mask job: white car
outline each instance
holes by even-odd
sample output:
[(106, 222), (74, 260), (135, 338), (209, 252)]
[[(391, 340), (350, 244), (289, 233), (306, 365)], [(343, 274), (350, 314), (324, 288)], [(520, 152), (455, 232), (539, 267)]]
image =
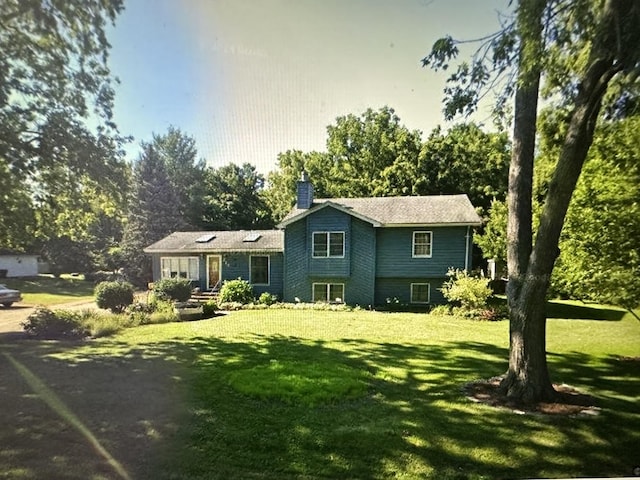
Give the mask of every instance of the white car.
[(9, 288), (2, 284), (0, 284), (0, 303), (5, 307), (10, 307), (13, 303), (22, 301), (22, 299), (20, 291)]

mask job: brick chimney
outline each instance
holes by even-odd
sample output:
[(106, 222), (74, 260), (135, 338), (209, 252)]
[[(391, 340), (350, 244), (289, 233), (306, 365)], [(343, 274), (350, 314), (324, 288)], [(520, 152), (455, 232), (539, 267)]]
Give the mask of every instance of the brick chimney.
[(297, 209), (308, 209), (312, 206), (314, 197), (314, 191), (313, 186), (306, 171), (303, 170), (300, 179), (297, 183)]

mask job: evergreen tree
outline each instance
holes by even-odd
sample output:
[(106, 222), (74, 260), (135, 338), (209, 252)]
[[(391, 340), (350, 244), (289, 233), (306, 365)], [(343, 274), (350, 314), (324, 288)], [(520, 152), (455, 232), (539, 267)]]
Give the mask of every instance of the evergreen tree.
[(205, 228), (202, 224), (203, 206), (203, 198), (205, 194), (205, 163), (203, 159), (198, 160), (198, 154), (195, 139), (183, 132), (178, 128), (170, 126), (166, 134), (159, 135), (154, 134), (152, 144), (163, 163), (178, 198), (178, 209), (186, 224), (191, 228)]
[(132, 193), (122, 243), (122, 255), (124, 262), (123, 267), (127, 276), (131, 282), (138, 286), (143, 286), (152, 279), (150, 258), (143, 252), (144, 248), (161, 239), (174, 231), (184, 228), (184, 223), (179, 211), (179, 201), (173, 186), (169, 179), (165, 166), (152, 145), (143, 145), (143, 152), (134, 167)]

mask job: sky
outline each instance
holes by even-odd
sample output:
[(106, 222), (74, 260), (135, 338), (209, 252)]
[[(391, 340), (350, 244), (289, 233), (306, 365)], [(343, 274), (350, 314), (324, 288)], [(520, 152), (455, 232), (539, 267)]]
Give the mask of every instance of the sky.
[[(325, 151), (326, 129), (339, 116), (362, 113), (368, 108), (393, 107), (404, 126), (422, 131), (424, 139), (439, 124), (446, 128), (441, 111), (445, 75), (420, 66), (435, 40), (447, 34), (459, 39), (475, 39), (499, 29), (499, 12), (507, 10), (508, 0), (125, 0), (125, 9), (107, 35), (111, 44), (110, 67), (121, 83), (116, 88), (114, 119), (121, 132), (136, 139), (126, 147), (128, 160), (138, 158), (140, 141), (150, 141), (153, 134), (164, 134), (171, 125), (195, 138), (199, 156), (215, 169), (230, 163), (252, 163), (263, 175), (277, 168), (277, 154), (293, 149)], [(488, 121), (486, 108), (474, 118), (479, 122)]]

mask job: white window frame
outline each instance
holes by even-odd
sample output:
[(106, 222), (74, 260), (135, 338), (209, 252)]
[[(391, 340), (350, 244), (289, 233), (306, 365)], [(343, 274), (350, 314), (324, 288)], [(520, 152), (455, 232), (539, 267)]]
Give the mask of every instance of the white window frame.
[[(344, 299), (345, 289), (345, 283), (333, 283), (317, 282), (312, 284), (312, 301), (315, 303), (321, 302), (330, 303), (345, 303), (345, 297)], [(342, 290), (342, 297), (338, 297), (337, 299), (330, 299), (330, 292), (332, 286), (339, 286)], [(325, 296), (326, 300), (316, 300), (315, 297), (316, 286), (324, 286), (325, 290)]]
[[(433, 231), (414, 231), (412, 238), (412, 258), (431, 258), (433, 250)], [(423, 243), (416, 243), (416, 236), (421, 234), (428, 234), (429, 240), (428, 244), (429, 247), (429, 254), (416, 254), (416, 246), (428, 245)]]
[[(430, 283), (424, 282), (418, 282), (416, 283), (411, 283), (410, 288), (410, 303), (413, 304), (430, 304), (430, 293), (431, 289), (430, 287)], [(415, 300), (414, 297), (414, 287), (417, 286), (424, 286), (426, 285), (427, 287), (427, 301)]]
[[(270, 259), (270, 255), (250, 255), (249, 262), (249, 271), (250, 283), (253, 285), (265, 286), (269, 286), (270, 284), (271, 273), (270, 270), (271, 264)], [(267, 283), (255, 283), (253, 279), (253, 266), (252, 264), (253, 258), (258, 258), (258, 257), (262, 258), (267, 257)]]
[[(345, 258), (346, 240), (346, 235), (344, 231), (316, 231), (312, 233), (312, 254), (313, 258)], [(331, 235), (335, 234), (339, 234), (342, 238), (342, 247), (340, 255), (331, 255)], [(326, 236), (326, 243), (327, 247), (326, 254), (322, 255), (316, 253), (316, 243), (315, 241), (316, 235), (322, 235)]]
[[(191, 281), (199, 280), (199, 258), (196, 256), (169, 256), (160, 258), (160, 279), (171, 278), (185, 278)], [(186, 264), (186, 270), (182, 270), (184, 261)], [(176, 272), (176, 276), (172, 276), (172, 272)]]

